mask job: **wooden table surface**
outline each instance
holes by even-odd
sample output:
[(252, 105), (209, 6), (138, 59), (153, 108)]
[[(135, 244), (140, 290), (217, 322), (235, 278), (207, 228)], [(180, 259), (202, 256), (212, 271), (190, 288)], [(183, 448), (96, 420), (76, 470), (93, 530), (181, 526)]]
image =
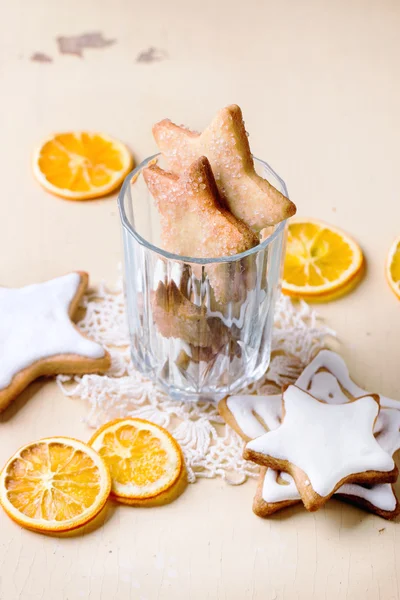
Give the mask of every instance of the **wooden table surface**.
[[(46, 194), (33, 180), (29, 159), (35, 144), (52, 131), (84, 128), (105, 131), (128, 143), (138, 161), (154, 151), (150, 125), (165, 116), (201, 129), (219, 107), (235, 102), (242, 106), (254, 154), (268, 160), (284, 178), (301, 214), (319, 218), (347, 229), (362, 245), (368, 261), (368, 277), (351, 296), (319, 308), (327, 323), (338, 331), (342, 351), (356, 380), (367, 388), (400, 399), (399, 373), (400, 305), (384, 281), (384, 263), (389, 244), (400, 231), (399, 164), (400, 114), (400, 4), (394, 0), (277, 1), (265, 0), (241, 2), (205, 0), (200, 4), (176, 1), (98, 0), (55, 2), (48, 0), (2, 0), (0, 27), (0, 132), (1, 136), (0, 273), (2, 285), (17, 286), (49, 278), (76, 269), (88, 270), (93, 281), (115, 281), (121, 254), (119, 222), (115, 197), (87, 203), (69, 203)], [(251, 513), (255, 481), (234, 489), (218, 479), (193, 484), (177, 502), (159, 509), (109, 508), (103, 525), (71, 538), (44, 537), (21, 529), (0, 512), (0, 600), (154, 599), (315, 600), (388, 600), (399, 598), (400, 526), (333, 500), (313, 515), (297, 507), (262, 521)], [(36, 382), (0, 418), (0, 464), (21, 444), (42, 436), (62, 434), (88, 439), (90, 431), (82, 420), (87, 409), (82, 403), (64, 398), (53, 382)], [(60, 47), (55, 38), (79, 35), (99, 32), (100, 48), (82, 49), (82, 57), (65, 53), (70, 40)]]

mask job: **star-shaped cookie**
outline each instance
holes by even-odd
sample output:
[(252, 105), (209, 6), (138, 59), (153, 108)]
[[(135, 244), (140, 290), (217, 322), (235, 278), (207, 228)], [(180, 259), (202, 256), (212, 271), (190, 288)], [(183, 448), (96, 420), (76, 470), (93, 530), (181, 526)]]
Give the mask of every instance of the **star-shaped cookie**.
[(167, 338), (174, 337), (197, 348), (210, 348), (214, 354), (221, 349), (230, 339), (229, 330), (221, 321), (207, 315), (206, 307), (196, 305), (186, 298), (173, 281), (166, 283), (160, 282), (152, 297), (153, 318), (161, 334)]
[(179, 175), (190, 167), (192, 163), (201, 156), (206, 156), (210, 162), (220, 194), (224, 198), (231, 213), (256, 231), (260, 231), (293, 215), (296, 211), (295, 205), (267, 181), (256, 173), (240, 108), (236, 105), (231, 105), (219, 111), (207, 129), (200, 134), (177, 125), (166, 119), (153, 126), (153, 135), (160, 150), (167, 160), (170, 169)]
[[(231, 256), (245, 251), (257, 245), (259, 240), (255, 233), (226, 209), (219, 195), (211, 168), (207, 158), (201, 157), (194, 161), (181, 176), (165, 171), (153, 164), (143, 170), (143, 176), (150, 191), (155, 200), (161, 216), (161, 234), (163, 247), (171, 253), (196, 258), (215, 258)], [(207, 266), (207, 272), (217, 300), (224, 302), (231, 298), (229, 287), (236, 293), (241, 289), (234, 277), (234, 265), (220, 264)], [(244, 265), (238, 263), (238, 270), (243, 285), (245, 273)]]
[(292, 475), (304, 504), (308, 510), (316, 510), (325, 503), (338, 488), (347, 483), (393, 483), (397, 477), (397, 469), (391, 456), (380, 447), (373, 434), (374, 423), (379, 413), (379, 396), (365, 396), (341, 405), (330, 405), (320, 401), (292, 384), (284, 392), (282, 402), (282, 421), (281, 426), (247, 443), (244, 453), (245, 458), (279, 471), (283, 471)]
[(149, 189), (155, 200), (162, 219), (162, 243), (167, 251), (181, 255), (198, 258), (212, 258), (232, 255), (243, 252), (258, 244), (258, 238), (247, 226), (228, 211), (220, 198), (209, 162), (206, 157), (202, 156), (192, 162), (181, 176), (163, 170), (154, 164), (143, 169), (143, 175)]
[[(282, 419), (282, 394), (264, 396), (248, 395), (237, 395), (221, 400), (218, 406), (221, 416), (246, 442), (262, 435), (267, 431), (279, 427)], [(351, 398), (350, 388), (368, 396), (367, 391), (360, 388), (351, 380), (347, 366), (342, 357), (336, 353), (328, 350), (321, 350), (307, 366), (296, 380), (295, 385), (308, 392), (318, 399), (331, 404), (340, 404), (348, 402)], [(284, 508), (302, 502), (294, 481), (289, 474), (263, 467), (260, 472), (259, 483), (253, 505), (253, 510), (257, 516), (267, 517)], [(357, 484), (347, 484), (338, 489), (334, 496), (363, 507), (371, 512), (388, 519), (394, 519), (400, 512), (400, 505), (391, 484), (379, 484), (364, 486)], [(374, 426), (374, 434), (381, 447), (392, 456), (400, 449), (400, 402), (385, 398), (386, 404), (393, 405), (397, 404), (398, 409), (382, 407)]]
[(29, 383), (40, 376), (62, 373), (73, 374), (104, 372), (110, 367), (110, 358), (107, 352), (98, 344), (90, 340), (81, 333), (71, 320), (75, 314), (88, 284), (88, 275), (83, 272), (76, 272), (42, 283), (30, 285), (17, 289), (0, 287), (0, 411), (4, 410)]
[[(293, 479), (290, 474), (279, 472), (265, 467), (261, 469), (258, 487), (253, 504), (253, 510), (258, 516), (267, 517), (279, 510), (300, 502), (301, 498)], [(366, 485), (352, 483), (343, 485), (335, 492), (334, 497), (364, 508), (386, 519), (394, 519), (400, 512), (400, 505), (393, 487), (390, 483)], [(392, 456), (396, 453), (400, 446), (400, 410), (383, 408), (380, 412), (374, 427), (374, 435), (381, 448)], [(275, 396), (259, 396), (257, 405), (244, 408), (239, 396), (231, 398), (230, 408), (238, 415), (238, 420), (232, 424), (236, 431), (243, 437), (243, 432), (238, 424), (249, 420), (251, 424), (252, 419), (248, 412), (253, 406), (259, 415), (264, 414), (264, 421), (269, 429), (275, 428), (276, 417), (278, 410)], [(326, 376), (325, 381), (331, 390), (335, 388), (335, 377), (326, 371), (320, 374)], [(316, 373), (315, 379), (318, 383), (316, 387), (320, 385), (321, 380)], [(239, 411), (248, 414), (242, 417)], [(225, 411), (223, 406), (221, 414)], [(334, 399), (329, 398), (330, 403)]]

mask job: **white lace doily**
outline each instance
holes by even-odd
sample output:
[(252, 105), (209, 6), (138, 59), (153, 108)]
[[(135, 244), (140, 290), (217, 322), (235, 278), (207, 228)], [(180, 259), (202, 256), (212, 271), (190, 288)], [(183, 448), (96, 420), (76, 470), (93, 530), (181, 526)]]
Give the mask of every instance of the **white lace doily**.
[[(242, 483), (249, 476), (255, 477), (258, 472), (258, 466), (242, 458), (243, 442), (236, 433), (223, 423), (214, 404), (210, 402), (194, 403), (173, 400), (134, 370), (130, 359), (129, 340), (125, 314), (124, 297), (121, 283), (113, 291), (104, 285), (89, 291), (84, 298), (83, 306), (86, 310), (85, 316), (78, 324), (79, 328), (91, 338), (105, 346), (112, 357), (112, 365), (107, 375), (57, 376), (57, 383), (66, 396), (83, 400), (90, 406), (86, 421), (90, 427), (97, 427), (111, 419), (128, 416), (140, 417), (152, 421), (169, 429), (181, 445), (186, 459), (189, 481), (194, 482), (198, 476), (210, 478), (219, 476), (234, 484)], [(272, 346), (273, 350), (271, 363), (264, 380), (251, 387), (247, 392), (275, 393), (284, 384), (295, 380), (303, 368), (324, 344), (326, 337), (335, 333), (320, 322), (314, 310), (301, 301), (295, 305), (286, 296), (281, 296), (277, 302)]]

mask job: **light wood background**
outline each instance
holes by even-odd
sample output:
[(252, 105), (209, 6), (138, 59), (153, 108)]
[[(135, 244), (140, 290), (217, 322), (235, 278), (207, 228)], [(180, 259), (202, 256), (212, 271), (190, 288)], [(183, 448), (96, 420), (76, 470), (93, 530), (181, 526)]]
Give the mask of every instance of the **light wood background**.
[[(309, 215), (343, 227), (361, 243), (368, 261), (368, 277), (351, 296), (320, 308), (320, 312), (339, 335), (343, 353), (356, 380), (367, 388), (400, 398), (399, 373), (400, 305), (384, 281), (384, 260), (391, 241), (400, 231), (399, 141), (400, 135), (400, 4), (397, 0), (273, 1), (204, 0), (201, 4), (180, 0), (141, 2), (136, 0), (0, 1), (0, 284), (14, 287), (79, 269), (89, 270), (93, 281), (115, 281), (121, 254), (119, 222), (115, 197), (84, 204), (66, 202), (47, 195), (32, 179), (29, 159), (35, 145), (51, 131), (82, 128), (103, 130), (127, 142), (138, 160), (155, 151), (150, 132), (152, 123), (165, 117), (202, 129), (218, 108), (234, 101), (242, 106), (254, 154), (266, 159), (284, 178), (301, 215)], [(256, 600), (390, 600), (399, 598), (400, 527), (333, 500), (317, 513), (309, 514), (298, 507), (267, 520), (258, 519), (250, 512), (255, 482), (233, 489), (218, 479), (193, 484), (175, 504), (158, 509), (109, 508), (102, 525), (77, 537), (62, 539), (40, 536), (20, 529), (0, 511), (0, 600), (122, 600), (187, 599)], [(35, 382), (0, 419), (0, 464), (21, 444), (41, 436), (61, 434), (88, 439), (90, 432), (83, 422), (86, 406), (63, 397), (54, 383)], [(105, 48), (84, 50), (83, 58), (59, 53), (55, 38), (97, 31), (116, 43)], [(138, 55), (152, 46), (165, 53), (162, 61), (135, 62)], [(36, 51), (51, 56), (52, 62), (31, 61)]]

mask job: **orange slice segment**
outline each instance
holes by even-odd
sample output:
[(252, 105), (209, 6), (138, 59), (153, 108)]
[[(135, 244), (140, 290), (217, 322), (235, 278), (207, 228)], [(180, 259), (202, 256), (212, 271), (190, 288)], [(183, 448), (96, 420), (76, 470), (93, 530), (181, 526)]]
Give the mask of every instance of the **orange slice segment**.
[(112, 495), (126, 503), (132, 503), (151, 500), (161, 496), (166, 496), (166, 492), (176, 485), (182, 477), (184, 469), (184, 463), (181, 449), (172, 436), (163, 428), (145, 420), (133, 418), (127, 418), (113, 421), (105, 425), (96, 432), (89, 443), (100, 455), (108, 466), (110, 470), (112, 481)]
[(392, 290), (396, 296), (400, 299), (400, 237), (395, 240), (390, 249), (389, 252), (386, 265), (386, 274), (388, 282)]
[(37, 531), (52, 532), (68, 531), (84, 525), (94, 518), (103, 508), (109, 495), (111, 487), (111, 480), (109, 472), (104, 462), (94, 450), (80, 441), (68, 438), (56, 437), (39, 440), (27, 445), (18, 450), (6, 464), (0, 476), (0, 502), (7, 514), (20, 525)]
[(348, 284), (355, 278), (360, 279), (359, 275), (363, 272), (364, 260), (361, 249), (353, 239), (340, 230), (324, 223), (314, 220), (301, 220), (297, 219), (289, 224), (286, 252), (282, 285), (282, 291), (291, 296), (316, 300), (337, 297), (336, 292), (342, 289), (346, 291), (355, 287)]
[(108, 194), (117, 188), (131, 169), (133, 165), (133, 159), (127, 147), (118, 141), (102, 133), (95, 133), (81, 131), (55, 134), (44, 142), (36, 151), (33, 158), (33, 169), (35, 177), (46, 190), (54, 194), (70, 200), (84, 200), (96, 198)]

